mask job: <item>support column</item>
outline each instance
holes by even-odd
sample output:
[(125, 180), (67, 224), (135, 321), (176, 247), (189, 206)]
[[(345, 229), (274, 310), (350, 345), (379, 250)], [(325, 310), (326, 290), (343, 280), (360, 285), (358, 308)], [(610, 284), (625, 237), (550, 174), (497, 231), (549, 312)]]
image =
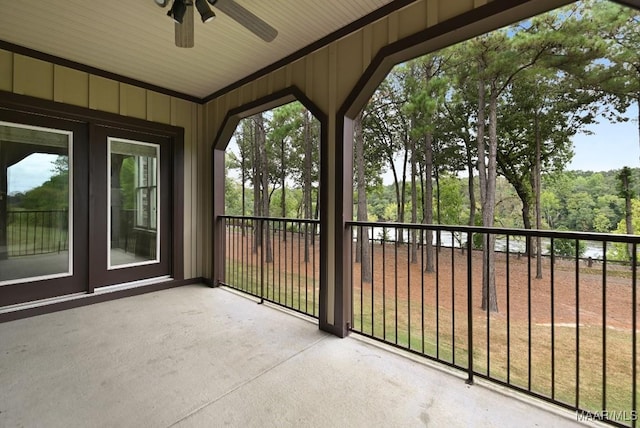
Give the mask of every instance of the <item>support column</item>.
[(351, 136), (353, 132), (351, 120), (345, 120), (344, 116), (335, 115), (329, 119), (327, 148), (321, 152), (321, 167), (325, 184), (320, 206), (325, 207), (322, 226), (324, 250), (322, 254), (327, 256), (325, 275), (327, 279), (321, 299), (321, 307), (320, 328), (340, 337), (346, 337), (350, 332), (352, 307), (351, 298), (351, 241), (350, 234), (346, 227), (346, 222), (352, 219), (353, 178), (352, 159), (352, 138), (344, 138), (345, 135)]
[(225, 151), (213, 149), (212, 160), (213, 169), (212, 174), (213, 180), (212, 217), (213, 243), (212, 248), (213, 266), (212, 277), (213, 287), (218, 286), (220, 282), (225, 280), (225, 243), (226, 239), (224, 223), (220, 217), (225, 212), (224, 207), (225, 171)]
[(8, 169), (6, 151), (3, 151), (3, 142), (0, 140), (0, 260), (6, 260), (8, 257)]

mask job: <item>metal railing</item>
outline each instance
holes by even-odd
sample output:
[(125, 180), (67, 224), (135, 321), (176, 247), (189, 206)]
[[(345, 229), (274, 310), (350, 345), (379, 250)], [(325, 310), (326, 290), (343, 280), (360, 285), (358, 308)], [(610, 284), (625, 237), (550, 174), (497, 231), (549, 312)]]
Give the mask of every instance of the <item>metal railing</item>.
[(224, 278), (218, 278), (220, 283), (260, 298), (261, 302), (268, 301), (305, 314), (317, 318), (319, 310), (319, 220), (232, 216), (222, 216), (226, 237)]
[(7, 211), (7, 252), (9, 257), (54, 253), (68, 250), (68, 210), (30, 210), (28, 211)]
[[(636, 426), (638, 396), (637, 373), (637, 269), (639, 236), (432, 225), (348, 222), (352, 237), (352, 309), (351, 330), (466, 372), (469, 383), (480, 377), (576, 411), (578, 420), (601, 420), (617, 426)], [(483, 303), (490, 303), (483, 291), (483, 277), (495, 272), (496, 311), (483, 310)], [(495, 252), (483, 252), (482, 247), (496, 238)], [(358, 232), (364, 237), (362, 246), (357, 245)], [(492, 259), (495, 269), (488, 268)]]

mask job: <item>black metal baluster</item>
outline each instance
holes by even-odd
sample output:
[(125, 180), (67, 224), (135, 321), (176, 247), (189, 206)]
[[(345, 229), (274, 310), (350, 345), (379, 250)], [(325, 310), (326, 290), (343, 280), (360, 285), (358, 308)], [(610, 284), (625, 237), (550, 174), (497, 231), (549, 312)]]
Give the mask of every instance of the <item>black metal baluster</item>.
[(579, 256), (579, 241), (577, 238), (575, 241), (575, 277), (576, 309), (576, 367), (575, 371), (576, 377), (576, 384), (575, 405), (576, 409), (579, 409), (580, 398), (579, 393), (580, 395), (580, 331), (579, 322), (580, 318), (579, 316), (580, 310), (579, 297), (579, 281), (580, 277), (579, 270), (579, 265), (580, 261)]
[(607, 387), (606, 376), (607, 368), (606, 370), (607, 356), (606, 350), (607, 334), (607, 318), (606, 314), (607, 298), (606, 289), (607, 291), (607, 257), (606, 252), (607, 242), (603, 240), (603, 244), (602, 276), (602, 352), (602, 407), (603, 413), (606, 409), (606, 401)]
[(510, 366), (511, 368), (510, 359), (510, 294), (510, 235), (506, 234), (506, 258), (505, 262), (506, 266), (506, 292), (507, 314), (506, 334), (507, 346), (507, 384), (510, 384)]
[(553, 236), (550, 241), (551, 262), (550, 263), (550, 278), (551, 294), (550, 292), (551, 306), (551, 396), (552, 400), (555, 400), (555, 241)]
[(382, 256), (382, 261), (383, 259), (382, 266), (382, 302), (383, 310), (382, 314), (383, 320), (382, 319), (383, 325), (383, 339), (386, 340), (386, 241), (386, 228), (383, 227), (383, 233)]
[[(375, 337), (375, 320), (374, 318), (375, 310), (374, 292), (375, 288), (374, 284), (375, 276), (374, 278), (375, 267), (374, 250), (375, 234), (375, 230), (372, 226), (371, 231), (372, 232), (370, 249), (371, 255), (371, 284), (370, 288), (371, 300), (371, 335)], [(368, 238), (368, 232), (367, 235)]]
[(412, 255), (411, 252), (412, 240), (411, 238), (413, 234), (411, 229), (407, 228), (407, 343), (408, 349), (411, 349), (411, 259)]
[(527, 261), (527, 318), (528, 350), (528, 382), (527, 387), (528, 391), (531, 391), (532, 381), (532, 321), (531, 298), (531, 285), (532, 287), (531, 278), (532, 266), (531, 259), (532, 247), (531, 236), (526, 236)]
[[(473, 323), (472, 284), (472, 233), (469, 231), (467, 238), (467, 325), (468, 335), (467, 339), (468, 351), (468, 377), (466, 381), (467, 384), (473, 384), (474, 369), (473, 362)], [(452, 307), (452, 313), (456, 313), (455, 312)], [(453, 348), (455, 351), (455, 346)]]
[(632, 248), (632, 416), (632, 425), (634, 428), (637, 424), (637, 400), (637, 243), (633, 243)]
[(420, 245), (421, 263), (420, 268), (421, 276), (421, 350), (422, 354), (425, 354), (425, 309), (424, 290), (425, 284), (424, 277), (425, 279), (424, 264), (424, 241), (425, 243), (424, 229), (420, 229), (420, 240), (419, 238)]
[(398, 345), (398, 229), (396, 226), (395, 230), (394, 255), (394, 261), (395, 279), (394, 283), (395, 291), (394, 297), (395, 303), (395, 344)]

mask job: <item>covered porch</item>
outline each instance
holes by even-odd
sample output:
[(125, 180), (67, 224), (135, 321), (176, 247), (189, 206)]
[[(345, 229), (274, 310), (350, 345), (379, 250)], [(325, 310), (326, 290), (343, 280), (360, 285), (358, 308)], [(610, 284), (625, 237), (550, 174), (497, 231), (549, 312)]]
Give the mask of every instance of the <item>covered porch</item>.
[(44, 426), (57, 427), (90, 426), (388, 426), (553, 426), (557, 427), (582, 426), (575, 414), (479, 381), (469, 387), (460, 373), (452, 372), (396, 350), (369, 342), (355, 334), (343, 340), (318, 330), (315, 321), (268, 306), (224, 288), (211, 289), (203, 285), (191, 285), (0, 324), (0, 341), (4, 346), (0, 358), (0, 426)]

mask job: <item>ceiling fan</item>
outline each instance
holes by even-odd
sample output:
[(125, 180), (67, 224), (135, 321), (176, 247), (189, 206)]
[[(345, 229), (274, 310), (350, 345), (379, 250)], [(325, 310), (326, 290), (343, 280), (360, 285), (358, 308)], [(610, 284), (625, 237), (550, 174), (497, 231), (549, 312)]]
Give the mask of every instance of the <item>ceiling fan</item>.
[[(214, 6), (257, 36), (267, 42), (273, 41), (276, 37), (278, 33), (276, 29), (271, 26), (254, 14), (233, 0), (174, 0), (167, 14), (175, 23), (175, 46), (188, 48), (194, 46), (194, 4), (201, 17), (203, 23), (209, 22), (215, 18), (215, 13), (211, 10), (210, 6)], [(164, 8), (170, 4), (172, 0), (154, 0), (157, 5)]]

